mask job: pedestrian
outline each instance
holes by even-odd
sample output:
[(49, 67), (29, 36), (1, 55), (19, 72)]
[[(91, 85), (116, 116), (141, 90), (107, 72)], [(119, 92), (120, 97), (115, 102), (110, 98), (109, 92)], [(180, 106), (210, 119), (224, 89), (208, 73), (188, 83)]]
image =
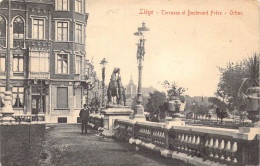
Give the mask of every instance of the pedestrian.
[(84, 108), (80, 110), (79, 116), (80, 116), (82, 124), (81, 128), (81, 132), (82, 134), (85, 130), (85, 133), (87, 133), (87, 128), (89, 117), (89, 108), (87, 104), (82, 105), (84, 106)]

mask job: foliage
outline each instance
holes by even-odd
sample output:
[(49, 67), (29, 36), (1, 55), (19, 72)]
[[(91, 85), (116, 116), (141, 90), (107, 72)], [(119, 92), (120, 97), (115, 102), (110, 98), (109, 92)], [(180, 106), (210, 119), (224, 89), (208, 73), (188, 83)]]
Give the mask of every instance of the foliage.
[[(131, 109), (135, 110), (136, 108), (137, 102), (136, 104), (137, 98), (137, 97), (136, 95), (133, 99), (131, 106)], [(146, 105), (148, 101), (148, 97), (144, 96), (142, 96), (142, 102), (143, 100), (142, 105), (146, 106), (144, 105)]]
[(165, 80), (163, 84), (164, 86), (167, 90), (167, 96), (169, 99), (174, 96), (179, 96), (184, 93), (187, 89), (186, 89), (182, 87), (178, 87), (175, 83), (175, 82), (171, 84), (166, 80)]
[(196, 120), (198, 116), (202, 116), (203, 117), (208, 114), (208, 109), (205, 105), (199, 104), (196, 102), (194, 102), (190, 107), (191, 112), (189, 112), (188, 115), (189, 117), (192, 112), (193, 115), (194, 113)]
[(244, 60), (243, 62), (232, 63), (228, 63), (226, 67), (224, 68), (219, 67), (220, 74), (221, 74), (220, 78), (220, 82), (218, 84), (218, 88), (216, 94), (217, 96), (222, 98), (222, 100), (226, 106), (226, 108), (230, 111), (237, 109), (242, 112), (245, 104), (246, 104), (243, 98), (239, 97), (238, 94), (240, 88), (244, 78), (246, 78), (249, 80), (247, 84), (243, 87), (242, 91), (246, 89), (251, 86), (254, 86), (259, 85), (258, 79), (259, 73), (259, 64), (257, 61), (257, 57), (255, 54), (254, 56)]
[(222, 101), (216, 97), (209, 97), (208, 100), (211, 104), (212, 102), (212, 105), (216, 108), (220, 108), (221, 110), (225, 110), (226, 108), (226, 104)]
[(198, 115), (203, 117), (208, 114), (208, 108), (207, 107), (203, 105), (199, 105), (199, 108), (197, 112)]
[(94, 112), (97, 113), (101, 103), (99, 99), (96, 97), (92, 99), (90, 103), (91, 111), (93, 114)]
[(159, 92), (160, 91), (156, 91), (154, 92), (149, 94), (149, 96), (147, 104), (145, 106), (145, 110), (148, 112), (150, 112), (150, 115), (153, 116), (154, 114), (159, 115), (161, 111), (165, 111), (167, 110), (162, 110), (166, 107), (165, 100), (166, 102), (166, 97), (165, 93)]
[(215, 97), (210, 97), (208, 100), (209, 102), (213, 104), (213, 105), (216, 109), (216, 111), (217, 117), (221, 119), (221, 123), (224, 117), (225, 118), (228, 116), (227, 111), (226, 104), (222, 101), (219, 99)]
[(250, 86), (254, 87), (257, 86), (259, 86), (260, 85), (259, 82), (259, 61), (257, 61), (257, 58), (260, 58), (260, 57), (255, 54), (254, 57), (250, 57), (245, 63), (247, 64), (247, 71), (249, 75), (248, 80), (249, 78)]

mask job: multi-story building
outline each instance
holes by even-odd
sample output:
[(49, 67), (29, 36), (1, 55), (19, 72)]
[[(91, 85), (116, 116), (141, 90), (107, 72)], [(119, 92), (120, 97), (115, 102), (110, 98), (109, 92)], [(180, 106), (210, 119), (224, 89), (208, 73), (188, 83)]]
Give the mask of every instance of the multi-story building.
[[(3, 0), (0, 4), (0, 92), (4, 92), (6, 83), (6, 57), (10, 56), (10, 63), (11, 73), (10, 79), (13, 96), (13, 108), (15, 112), (14, 116), (25, 115), (35, 115), (44, 117), (45, 121), (50, 123), (65, 122), (77, 122), (79, 111), (85, 101), (84, 90), (87, 86), (85, 64), (86, 59), (85, 42), (85, 38), (88, 15), (85, 10), (85, 0), (11, 0), (11, 6), (9, 6), (8, 0)], [(7, 54), (7, 36), (8, 30), (10, 33), (10, 55)], [(3, 106), (3, 102), (0, 102), (0, 111)], [(10, 11), (10, 20), (9, 19), (8, 11)], [(9, 27), (8, 22), (11, 22)]]

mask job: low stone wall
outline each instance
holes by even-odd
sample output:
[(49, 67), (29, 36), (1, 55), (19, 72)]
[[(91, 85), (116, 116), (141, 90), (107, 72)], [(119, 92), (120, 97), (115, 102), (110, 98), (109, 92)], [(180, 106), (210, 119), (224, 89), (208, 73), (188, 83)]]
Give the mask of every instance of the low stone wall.
[(189, 163), (197, 165), (212, 165), (212, 163), (216, 164), (225, 165), (259, 165), (259, 129), (255, 128), (254, 131), (245, 131), (249, 128), (242, 128), (241, 130), (227, 129), (197, 126), (174, 126), (170, 127), (160, 123), (148, 122), (139, 122), (120, 120), (119, 119), (115, 122), (118, 129), (117, 137), (123, 137), (129, 140), (129, 143), (156, 151), (160, 152), (164, 156), (183, 160)]
[[(164, 123), (148, 122), (149, 121), (141, 122), (130, 120), (117, 119), (114, 126), (117, 131), (115, 137), (127, 140), (130, 144), (134, 144), (137, 148), (143, 147), (158, 152), (163, 156), (182, 160), (195, 165), (259, 165), (259, 148), (260, 132), (258, 128), (250, 128), (230, 129), (219, 128), (199, 126), (168, 126)], [(103, 120), (100, 116), (99, 120)]]
[(240, 127), (252, 127), (253, 125), (254, 124), (250, 121), (241, 122), (239, 121), (234, 121), (231, 119), (224, 119), (222, 123), (221, 124), (220, 120), (214, 119), (202, 119), (196, 120), (190, 119), (186, 119), (186, 124), (195, 125), (201, 125), (213, 127), (225, 128), (238, 129)]

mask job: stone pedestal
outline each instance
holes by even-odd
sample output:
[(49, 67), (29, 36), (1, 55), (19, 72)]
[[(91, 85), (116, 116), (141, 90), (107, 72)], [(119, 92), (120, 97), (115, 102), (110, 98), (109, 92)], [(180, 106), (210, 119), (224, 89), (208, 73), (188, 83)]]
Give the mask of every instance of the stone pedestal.
[(144, 109), (143, 105), (136, 105), (136, 110), (135, 108), (134, 114), (131, 118), (131, 119), (139, 121), (146, 121), (146, 119), (144, 113)]
[[(185, 126), (185, 121), (182, 121), (181, 117), (182, 117), (180, 110), (183, 110), (181, 109), (180, 108), (180, 104), (181, 106), (180, 102), (181, 104), (180, 100), (176, 99), (172, 100), (170, 100), (168, 104), (169, 108), (168, 106), (170, 116), (172, 116), (172, 120), (168, 121), (165, 122), (167, 126), (167, 128), (173, 126)], [(176, 107), (178, 106), (179, 108)]]
[(104, 116), (103, 123), (103, 127), (104, 129), (103, 134), (106, 136), (113, 136), (115, 132), (114, 129), (114, 123), (116, 119), (129, 119), (129, 115), (133, 113), (133, 109), (132, 111), (128, 106), (108, 106), (108, 108), (104, 108), (100, 111)]
[(259, 128), (260, 126), (260, 117), (259, 112), (260, 114), (260, 87), (249, 87), (247, 91), (248, 95), (246, 96), (247, 98), (247, 105), (246, 110), (248, 113), (249, 114), (248, 117), (253, 123), (255, 127)]
[(15, 122), (15, 120), (12, 116), (14, 113), (12, 106), (12, 93), (8, 91), (5, 92), (4, 102), (4, 106), (1, 113), (2, 115), (2, 119), (0, 120), (4, 123), (10, 123)]

